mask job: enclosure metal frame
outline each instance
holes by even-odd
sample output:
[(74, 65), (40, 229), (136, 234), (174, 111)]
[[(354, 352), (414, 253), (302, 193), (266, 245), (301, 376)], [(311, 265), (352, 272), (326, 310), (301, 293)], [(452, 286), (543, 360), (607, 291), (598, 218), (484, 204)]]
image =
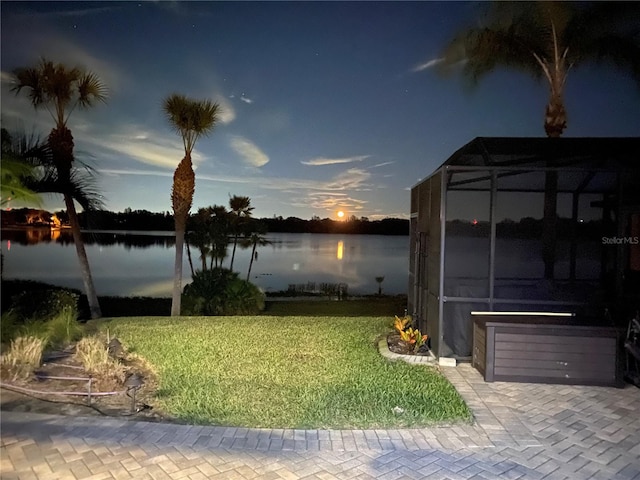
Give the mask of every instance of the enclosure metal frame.
[[(564, 308), (585, 306), (584, 302), (565, 300), (526, 300), (515, 298), (495, 298), (496, 224), (497, 192), (530, 193), (541, 193), (545, 189), (535, 188), (520, 188), (498, 189), (498, 179), (504, 176), (533, 172), (556, 171), (560, 174), (572, 172), (589, 173), (588, 177), (575, 189), (558, 189), (557, 194), (572, 194), (572, 220), (577, 223), (580, 194), (616, 194), (618, 201), (616, 212), (629, 211), (640, 212), (640, 203), (624, 204), (622, 193), (622, 176), (630, 171), (640, 179), (640, 138), (632, 138), (634, 150), (629, 154), (637, 159), (637, 164), (630, 168), (564, 166), (550, 167), (511, 165), (507, 166), (491, 165), (492, 153), (485, 148), (483, 140), (497, 141), (518, 139), (483, 138), (479, 137), (460, 149), (430, 175), (412, 187), (410, 240), (411, 258), (409, 276), (408, 310), (421, 331), (429, 333), (433, 353), (438, 357), (451, 353), (444, 351), (444, 316), (446, 303), (483, 303), (493, 312), (496, 305), (513, 305), (522, 304)], [(448, 180), (454, 172), (488, 172), (487, 176), (466, 181), (470, 187), (454, 189), (458, 191), (489, 191), (489, 216), (490, 230), (488, 296), (476, 298), (445, 295), (445, 274), (447, 193), (451, 190)], [(432, 196), (431, 185), (429, 185), (429, 198), (426, 207), (420, 203), (425, 199), (418, 195), (419, 188), (440, 175), (439, 222), (440, 227), (439, 250), (438, 318), (429, 321), (421, 314), (428, 306), (429, 297), (432, 293), (432, 286), (428, 284), (429, 270), (428, 248), (422, 252), (416, 251), (416, 235), (422, 233), (420, 225), (424, 212), (428, 212), (430, 222)], [(481, 148), (485, 165), (451, 165), (457, 154), (474, 143)], [(617, 180), (615, 187), (584, 192), (590, 181), (599, 173), (615, 173)], [(616, 254), (617, 259), (616, 292), (620, 291), (622, 274), (620, 270), (624, 253), (622, 248), (618, 248)], [(575, 241), (571, 241), (570, 257), (570, 278), (575, 278), (576, 260)], [(590, 142), (612, 142), (620, 139), (574, 139), (567, 139), (573, 142), (583, 140)], [(473, 188), (472, 183), (489, 179), (489, 188)], [(522, 141), (562, 141), (566, 139), (533, 139), (527, 138)], [(622, 235), (621, 217), (617, 215), (617, 232)], [(533, 153), (528, 151), (513, 151), (513, 155)], [(428, 287), (420, 292), (426, 277)], [(418, 268), (420, 263), (425, 265), (424, 272)], [(428, 238), (426, 244), (436, 239)], [(423, 253), (427, 253), (427, 259), (422, 258)]]

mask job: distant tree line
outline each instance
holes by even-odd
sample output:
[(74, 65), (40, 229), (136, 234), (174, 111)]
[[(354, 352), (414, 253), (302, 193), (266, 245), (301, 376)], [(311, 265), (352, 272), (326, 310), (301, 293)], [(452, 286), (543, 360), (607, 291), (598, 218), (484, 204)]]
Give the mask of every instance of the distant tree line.
[[(249, 218), (247, 227), (249, 231), (255, 230), (254, 225), (260, 224), (270, 233), (327, 233), (393, 235), (409, 235), (409, 220), (393, 218), (371, 221), (365, 217), (357, 218), (353, 216), (346, 220), (338, 221), (326, 218), (313, 217), (310, 221), (291, 216), (286, 218), (274, 216), (270, 218)], [(113, 212), (102, 210), (79, 213), (80, 222), (83, 228), (92, 230), (153, 231), (174, 231), (174, 221), (171, 212), (153, 212), (128, 208), (123, 212)], [(575, 223), (570, 218), (559, 218), (557, 222), (557, 237), (562, 238), (570, 238), (574, 233), (579, 238), (599, 238), (607, 233), (610, 228), (600, 220), (593, 220)], [(526, 217), (517, 221), (506, 219), (496, 224), (498, 237), (523, 238), (539, 238), (542, 234), (542, 219)], [(486, 237), (490, 232), (490, 224), (484, 221), (474, 222), (459, 220), (447, 221), (447, 232), (454, 235)], [(2, 221), (3, 226), (29, 224), (28, 218), (34, 218), (37, 212), (42, 212), (38, 218), (51, 218), (51, 213), (25, 208), (3, 212)], [(65, 224), (68, 218), (65, 211), (58, 211), (54, 214)], [(197, 222), (198, 213), (190, 215), (190, 231)], [(113, 241), (117, 243), (122, 240), (113, 237)], [(145, 239), (140, 239), (140, 244), (145, 243)], [(61, 242), (69, 241), (65, 237)]]
[[(353, 216), (346, 220), (337, 221), (332, 219), (315, 217), (309, 220), (292, 217), (275, 216), (270, 218), (251, 219), (252, 222), (259, 222), (264, 225), (269, 233), (331, 233), (354, 234), (401, 235), (409, 235), (409, 221), (405, 219), (393, 218), (387, 218), (379, 220), (370, 220), (365, 217), (357, 218)], [(91, 212), (87, 215), (80, 213), (80, 220), (84, 228), (105, 230), (158, 231), (172, 231), (174, 227), (173, 215), (169, 212), (160, 213), (143, 210), (132, 210), (128, 208), (123, 212), (95, 211)], [(198, 214), (191, 214), (192, 219)]]

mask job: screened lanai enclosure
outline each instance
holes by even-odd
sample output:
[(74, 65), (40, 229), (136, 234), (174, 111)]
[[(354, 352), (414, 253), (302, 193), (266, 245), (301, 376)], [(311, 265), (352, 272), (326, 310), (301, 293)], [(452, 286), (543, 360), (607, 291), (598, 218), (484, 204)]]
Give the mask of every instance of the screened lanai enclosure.
[(570, 312), (583, 319), (592, 318), (622, 324), (628, 321), (627, 314), (640, 306), (640, 138), (476, 138), (456, 152), (427, 178), (411, 189), (411, 228), (409, 310), (420, 329), (429, 335), (432, 350), (437, 357), (469, 358), (472, 354), (473, 334), (472, 311), (507, 312)]

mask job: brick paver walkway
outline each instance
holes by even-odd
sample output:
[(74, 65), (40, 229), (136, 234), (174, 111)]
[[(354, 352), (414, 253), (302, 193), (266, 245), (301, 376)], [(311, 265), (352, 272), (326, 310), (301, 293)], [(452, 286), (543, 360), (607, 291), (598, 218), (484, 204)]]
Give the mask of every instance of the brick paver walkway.
[(271, 430), (159, 424), (100, 417), (69, 417), (28, 413), (3, 412), (1, 420), (2, 436), (0, 478), (4, 479), (191, 479), (411, 479), (640, 479), (640, 389), (630, 386), (624, 389), (504, 383), (486, 383), (470, 365), (442, 369), (473, 410), (476, 420), (473, 426), (461, 426), (403, 430)]

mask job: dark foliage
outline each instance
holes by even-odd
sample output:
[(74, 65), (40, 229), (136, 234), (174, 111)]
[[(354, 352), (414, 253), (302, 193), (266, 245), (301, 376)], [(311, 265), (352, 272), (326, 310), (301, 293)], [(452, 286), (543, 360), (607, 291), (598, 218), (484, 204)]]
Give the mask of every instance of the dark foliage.
[(182, 315), (249, 315), (256, 314), (264, 309), (264, 294), (254, 285), (237, 277), (238, 273), (222, 268), (216, 268), (206, 271), (197, 271), (193, 277), (193, 281), (184, 288), (182, 299)]
[(34, 320), (41, 321), (48, 321), (60, 313), (65, 307), (69, 307), (74, 311), (78, 311), (78, 305), (79, 295), (69, 290), (56, 288), (31, 291), (24, 291), (13, 296), (11, 300), (11, 309), (18, 317), (22, 321)]
[(63, 306), (68, 305), (76, 309), (78, 308), (78, 301), (81, 294), (78, 290), (55, 286), (41, 282), (26, 280), (2, 280), (1, 287), (1, 293), (2, 299), (1, 308), (3, 313), (12, 308), (24, 318), (28, 318), (40, 312), (43, 315), (48, 319), (58, 313)]

